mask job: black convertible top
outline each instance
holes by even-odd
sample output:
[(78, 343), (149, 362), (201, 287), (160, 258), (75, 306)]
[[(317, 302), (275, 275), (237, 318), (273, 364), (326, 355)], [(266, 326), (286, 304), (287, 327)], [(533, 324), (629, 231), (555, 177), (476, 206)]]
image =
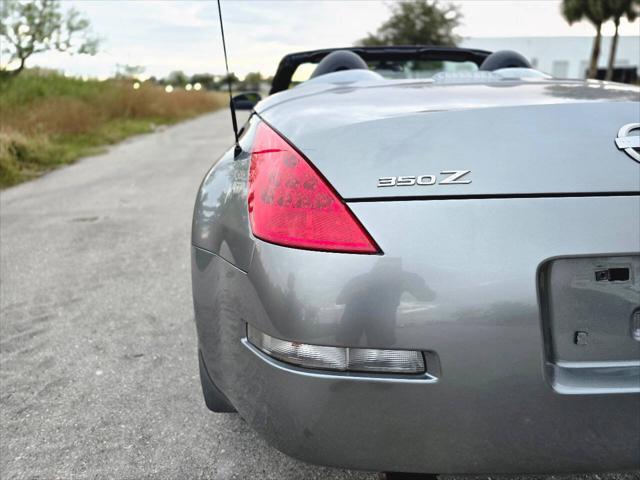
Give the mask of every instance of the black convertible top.
[(366, 62), (370, 61), (417, 60), (426, 60), (456, 61), (460, 62), (469, 61), (479, 66), (491, 52), (485, 50), (451, 47), (432, 46), (376, 46), (372, 47), (353, 47), (325, 49), (287, 54), (280, 62), (276, 73), (273, 79), (270, 94), (273, 94), (288, 89), (293, 75), (298, 66), (305, 63), (317, 63), (330, 53), (339, 50), (348, 50), (357, 54)]

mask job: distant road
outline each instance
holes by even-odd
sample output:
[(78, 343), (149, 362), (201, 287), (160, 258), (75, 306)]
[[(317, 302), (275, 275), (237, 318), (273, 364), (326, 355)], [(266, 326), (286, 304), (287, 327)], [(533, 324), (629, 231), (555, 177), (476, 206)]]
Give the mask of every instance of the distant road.
[[(236, 415), (209, 413), (204, 406), (199, 385), (189, 268), (190, 220), (197, 187), (205, 172), (232, 142), (228, 112), (222, 111), (124, 142), (99, 155), (0, 193), (0, 308), (0, 476), (3, 480), (28, 478), (211, 479), (375, 479), (376, 475), (321, 468), (296, 461), (270, 447)], [(606, 476), (582, 478), (632, 479), (626, 475)]]

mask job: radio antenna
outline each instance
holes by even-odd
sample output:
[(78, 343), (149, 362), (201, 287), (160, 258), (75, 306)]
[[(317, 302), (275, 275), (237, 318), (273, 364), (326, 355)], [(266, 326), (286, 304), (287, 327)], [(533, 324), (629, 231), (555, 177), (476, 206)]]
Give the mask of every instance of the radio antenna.
[(232, 123), (235, 140), (235, 155), (239, 154), (241, 150), (239, 143), (238, 131), (235, 108), (232, 95), (232, 83), (229, 71), (225, 38), (223, 24), (220, 0), (217, 0), (221, 33), (223, 48), (227, 81), (228, 90)]

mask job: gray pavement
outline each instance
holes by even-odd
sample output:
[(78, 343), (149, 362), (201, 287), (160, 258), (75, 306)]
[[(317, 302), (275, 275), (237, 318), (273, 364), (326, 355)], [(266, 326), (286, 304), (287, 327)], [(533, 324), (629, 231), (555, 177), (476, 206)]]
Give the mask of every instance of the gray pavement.
[[(108, 478), (224, 479), (237, 478), (298, 479), (375, 479), (375, 474), (322, 468), (297, 461), (271, 448), (236, 415), (208, 413), (200, 393), (189, 277), (189, 232), (193, 200), (203, 174), (232, 141), (228, 112), (219, 112), (121, 143), (104, 153), (0, 193), (0, 430), (0, 475), (1, 479)], [(593, 480), (638, 478), (634, 473), (553, 478)]]

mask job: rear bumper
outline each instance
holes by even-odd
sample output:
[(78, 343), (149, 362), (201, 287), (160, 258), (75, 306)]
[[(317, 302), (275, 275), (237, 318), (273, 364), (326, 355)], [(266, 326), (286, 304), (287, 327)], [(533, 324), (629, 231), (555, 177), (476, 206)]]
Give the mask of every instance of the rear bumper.
[[(207, 251), (193, 249), (193, 286), (199, 345), (212, 379), (244, 418), (282, 452), (312, 463), (368, 470), (446, 473), (550, 473), (630, 470), (640, 468), (640, 394), (627, 391), (565, 394), (554, 388), (545, 351), (536, 282), (537, 268), (551, 256), (633, 252), (638, 246), (638, 199), (615, 200), (620, 218), (601, 217), (601, 228), (593, 238), (585, 238), (578, 227), (591, 225), (594, 209), (582, 204), (564, 208), (561, 199), (550, 201), (554, 216), (534, 218), (499, 201), (488, 211), (451, 202), (440, 211), (422, 212), (436, 221), (457, 217), (460, 226), (500, 224), (507, 214), (523, 218), (513, 231), (488, 234), (494, 228), (482, 228), (465, 236), (454, 227), (434, 232), (414, 247), (407, 247), (407, 238), (418, 238), (410, 231), (397, 241), (369, 226), (376, 207), (362, 205), (355, 210), (389, 257), (402, 250), (424, 260), (427, 252), (438, 252), (438, 258), (427, 258), (427, 267), (405, 261), (403, 268), (419, 273), (433, 291), (422, 303), (401, 301), (391, 330), (383, 328), (383, 319), (370, 309), (369, 325), (352, 338), (342, 326), (348, 309), (340, 295), (354, 275), (374, 272), (379, 258), (290, 250), (258, 242), (248, 274)], [(314, 344), (418, 349), (437, 353), (441, 369), (436, 379), (403, 379), (327, 373), (296, 368), (269, 358), (246, 342), (246, 322), (275, 337)], [(539, 213), (541, 205), (533, 205), (532, 210)], [(326, 282), (329, 271), (335, 281)]]
[(233, 352), (234, 366), (224, 362), (228, 369), (219, 378), (232, 393), (234, 406), (250, 424), (282, 452), (310, 463), (366, 470), (453, 473), (547, 473), (617, 471), (640, 467), (638, 448), (640, 426), (637, 395), (576, 397), (553, 394), (542, 388), (524, 405), (516, 405), (523, 390), (532, 391), (524, 384), (522, 390), (502, 394), (458, 391), (447, 386), (444, 378), (437, 381), (373, 379), (299, 369), (274, 360), (260, 352), (243, 338), (238, 338)]

